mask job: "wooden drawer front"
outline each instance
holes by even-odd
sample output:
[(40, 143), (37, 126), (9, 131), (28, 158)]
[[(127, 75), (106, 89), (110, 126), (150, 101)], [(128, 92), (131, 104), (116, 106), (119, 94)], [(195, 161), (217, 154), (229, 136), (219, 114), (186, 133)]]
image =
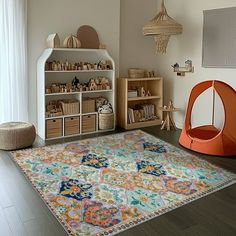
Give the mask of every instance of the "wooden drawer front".
[(82, 105), (82, 113), (86, 113), (95, 112), (95, 100), (93, 99), (89, 99), (87, 100), (83, 100)]
[(86, 116), (83, 116), (82, 119), (82, 133), (85, 133), (92, 132), (96, 131), (96, 115), (90, 115)]
[(62, 119), (53, 119), (51, 120), (47, 120), (46, 123), (46, 137), (48, 138), (52, 138), (61, 137), (62, 135)]
[(69, 135), (79, 134), (80, 132), (80, 118), (78, 117), (67, 117), (69, 118), (65, 118), (65, 134), (66, 136)]

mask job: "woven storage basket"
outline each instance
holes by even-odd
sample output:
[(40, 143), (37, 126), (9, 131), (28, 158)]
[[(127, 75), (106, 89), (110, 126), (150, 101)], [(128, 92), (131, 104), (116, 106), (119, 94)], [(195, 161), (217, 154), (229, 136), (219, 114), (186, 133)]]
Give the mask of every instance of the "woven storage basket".
[(83, 100), (82, 103), (82, 113), (86, 113), (95, 112), (95, 99), (85, 99), (87, 100)]
[(79, 101), (77, 100), (64, 100), (60, 102), (62, 103), (61, 104), (63, 112), (64, 115), (77, 114), (79, 114)]
[(100, 113), (99, 116), (99, 129), (101, 130), (110, 129), (114, 128), (114, 113), (106, 113), (104, 114)]
[(128, 74), (129, 78), (144, 78), (145, 76), (145, 70), (137, 68), (132, 68), (128, 69)]

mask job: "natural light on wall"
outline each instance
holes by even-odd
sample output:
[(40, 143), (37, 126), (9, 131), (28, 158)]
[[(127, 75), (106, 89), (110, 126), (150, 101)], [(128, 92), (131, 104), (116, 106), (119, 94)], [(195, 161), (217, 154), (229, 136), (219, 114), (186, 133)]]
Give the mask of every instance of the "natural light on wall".
[(27, 0), (0, 0), (0, 123), (8, 121), (28, 121), (28, 105), (27, 70), (26, 66), (27, 62), (27, 22)]

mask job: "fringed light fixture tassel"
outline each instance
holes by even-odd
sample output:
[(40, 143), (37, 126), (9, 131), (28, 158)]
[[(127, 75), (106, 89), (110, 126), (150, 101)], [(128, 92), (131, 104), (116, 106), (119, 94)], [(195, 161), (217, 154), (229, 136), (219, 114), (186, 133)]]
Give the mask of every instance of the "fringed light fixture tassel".
[(165, 54), (166, 52), (167, 46), (171, 35), (181, 34), (183, 29), (181, 24), (178, 23), (172, 18), (167, 14), (167, 11), (164, 4), (164, 0), (162, 0), (162, 7), (161, 12), (160, 12), (149, 22), (143, 27), (143, 34), (146, 36), (154, 36), (154, 37), (156, 44), (156, 53), (161, 52), (159, 53)]

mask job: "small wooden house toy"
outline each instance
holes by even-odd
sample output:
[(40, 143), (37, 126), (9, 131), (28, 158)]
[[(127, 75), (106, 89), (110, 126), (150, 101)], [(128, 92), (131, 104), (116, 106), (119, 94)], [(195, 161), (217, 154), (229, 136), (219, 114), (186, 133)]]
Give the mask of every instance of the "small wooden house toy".
[(59, 48), (60, 46), (60, 39), (57, 33), (53, 33), (55, 34), (50, 34), (47, 39), (46, 41), (48, 49), (49, 48)]

